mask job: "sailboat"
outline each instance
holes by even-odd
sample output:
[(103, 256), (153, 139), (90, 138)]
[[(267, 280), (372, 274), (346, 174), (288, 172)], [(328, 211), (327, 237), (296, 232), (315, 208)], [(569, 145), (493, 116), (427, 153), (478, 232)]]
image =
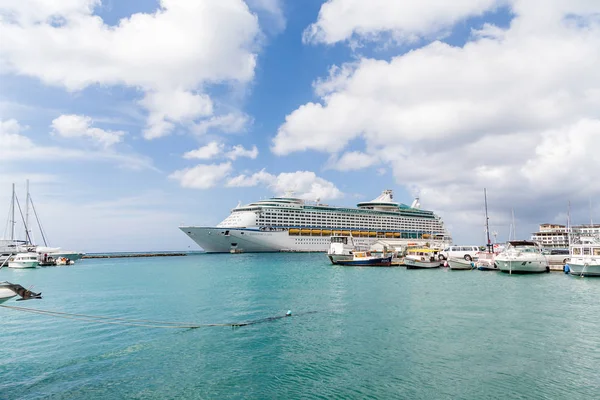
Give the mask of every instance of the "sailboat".
[(487, 192), (485, 187), (484, 189), (485, 218), (485, 228), (487, 240), (486, 251), (478, 253), (478, 258), (476, 264), (475, 264), (478, 270), (487, 271), (493, 270), (498, 271), (499, 269), (495, 261), (495, 257), (496, 255), (493, 250), (493, 246), (490, 239), (489, 220), (487, 202)]
[[(12, 196), (10, 212), (11, 218), (9, 222), (10, 226), (10, 239), (0, 240), (0, 265), (2, 265), (8, 258), (20, 253), (35, 253), (39, 258), (43, 265), (56, 265), (50, 261), (64, 258), (70, 261), (75, 261), (80, 259), (85, 254), (80, 252), (62, 250), (58, 247), (49, 247), (33, 201), (29, 191), (29, 180), (27, 180), (27, 193), (25, 205), (25, 216), (23, 216), (21, 206), (16, 195), (14, 182), (12, 186)], [(44, 245), (45, 246), (38, 246), (34, 244), (31, 227), (29, 223), (30, 211), (30, 205), (37, 223)], [(15, 230), (16, 222), (15, 215), (17, 208), (17, 206), (25, 229), (25, 240), (17, 240), (15, 236)]]

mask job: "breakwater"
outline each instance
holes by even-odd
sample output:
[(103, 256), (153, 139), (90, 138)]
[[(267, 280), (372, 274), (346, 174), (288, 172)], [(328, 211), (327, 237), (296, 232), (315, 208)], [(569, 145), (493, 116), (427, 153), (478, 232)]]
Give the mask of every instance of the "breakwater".
[(183, 256), (187, 256), (187, 253), (113, 253), (109, 254), (89, 254), (82, 257), (84, 259), (94, 259), (115, 258), (132, 258), (155, 257), (166, 257)]

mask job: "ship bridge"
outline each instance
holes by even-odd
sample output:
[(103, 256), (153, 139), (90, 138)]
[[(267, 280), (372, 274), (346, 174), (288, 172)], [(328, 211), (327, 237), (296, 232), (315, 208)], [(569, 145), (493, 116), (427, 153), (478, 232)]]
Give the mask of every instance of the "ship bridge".
[(397, 211), (401, 208), (405, 209), (410, 207), (403, 204), (398, 203), (393, 201), (393, 190), (384, 190), (378, 197), (370, 201), (358, 203), (357, 206), (359, 209), (363, 209), (379, 211)]

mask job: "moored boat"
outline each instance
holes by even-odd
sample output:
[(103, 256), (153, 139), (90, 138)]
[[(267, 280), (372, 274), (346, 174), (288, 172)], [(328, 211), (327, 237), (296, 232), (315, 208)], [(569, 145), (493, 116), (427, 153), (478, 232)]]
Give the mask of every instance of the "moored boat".
[(12, 257), (8, 262), (8, 267), (11, 268), (17, 269), (34, 268), (38, 267), (39, 263), (38, 254), (30, 252), (28, 253), (20, 253)]
[(363, 252), (357, 251), (353, 252), (352, 259), (348, 259), (340, 260), (336, 262), (337, 265), (350, 266), (391, 266), (392, 256), (388, 256), (382, 257), (374, 256), (369, 252)]
[(464, 258), (451, 257), (447, 260), (448, 266), (451, 270), (471, 270), (475, 268), (475, 264), (474, 262), (469, 260), (465, 260)]
[(593, 276), (600, 277), (600, 239), (595, 237), (575, 237), (570, 244), (570, 258), (565, 268), (566, 270), (567, 266), (570, 274), (580, 276)]
[(29, 290), (18, 284), (15, 284), (5, 281), (0, 282), (0, 304), (18, 295), (21, 298), (17, 300), (42, 299), (41, 293), (36, 293)]
[(410, 248), (407, 250), (407, 254), (404, 259), (404, 263), (408, 269), (421, 269), (436, 268), (440, 267), (441, 263), (439, 259), (439, 250), (435, 249), (425, 248)]
[(542, 253), (542, 248), (535, 242), (523, 240), (508, 241), (506, 249), (495, 258), (495, 262), (500, 270), (500, 271), (510, 273), (536, 273), (549, 272), (549, 266), (546, 258)]

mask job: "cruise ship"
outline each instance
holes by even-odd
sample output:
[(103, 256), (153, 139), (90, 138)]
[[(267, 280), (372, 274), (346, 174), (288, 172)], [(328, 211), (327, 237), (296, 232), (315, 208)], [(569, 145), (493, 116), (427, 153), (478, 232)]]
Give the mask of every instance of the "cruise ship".
[(307, 202), (301, 199), (285, 196), (263, 200), (234, 208), (229, 216), (216, 226), (184, 226), (178, 227), (204, 250), (210, 253), (264, 252), (324, 252), (329, 249), (331, 235), (352, 236), (357, 246), (369, 246), (380, 240), (403, 242), (451, 244), (452, 240), (445, 228), (442, 219), (433, 212), (421, 209), (418, 197), (410, 206), (393, 201), (393, 190), (384, 190), (380, 196), (371, 201), (359, 203), (356, 208), (333, 207), (325, 204)]

